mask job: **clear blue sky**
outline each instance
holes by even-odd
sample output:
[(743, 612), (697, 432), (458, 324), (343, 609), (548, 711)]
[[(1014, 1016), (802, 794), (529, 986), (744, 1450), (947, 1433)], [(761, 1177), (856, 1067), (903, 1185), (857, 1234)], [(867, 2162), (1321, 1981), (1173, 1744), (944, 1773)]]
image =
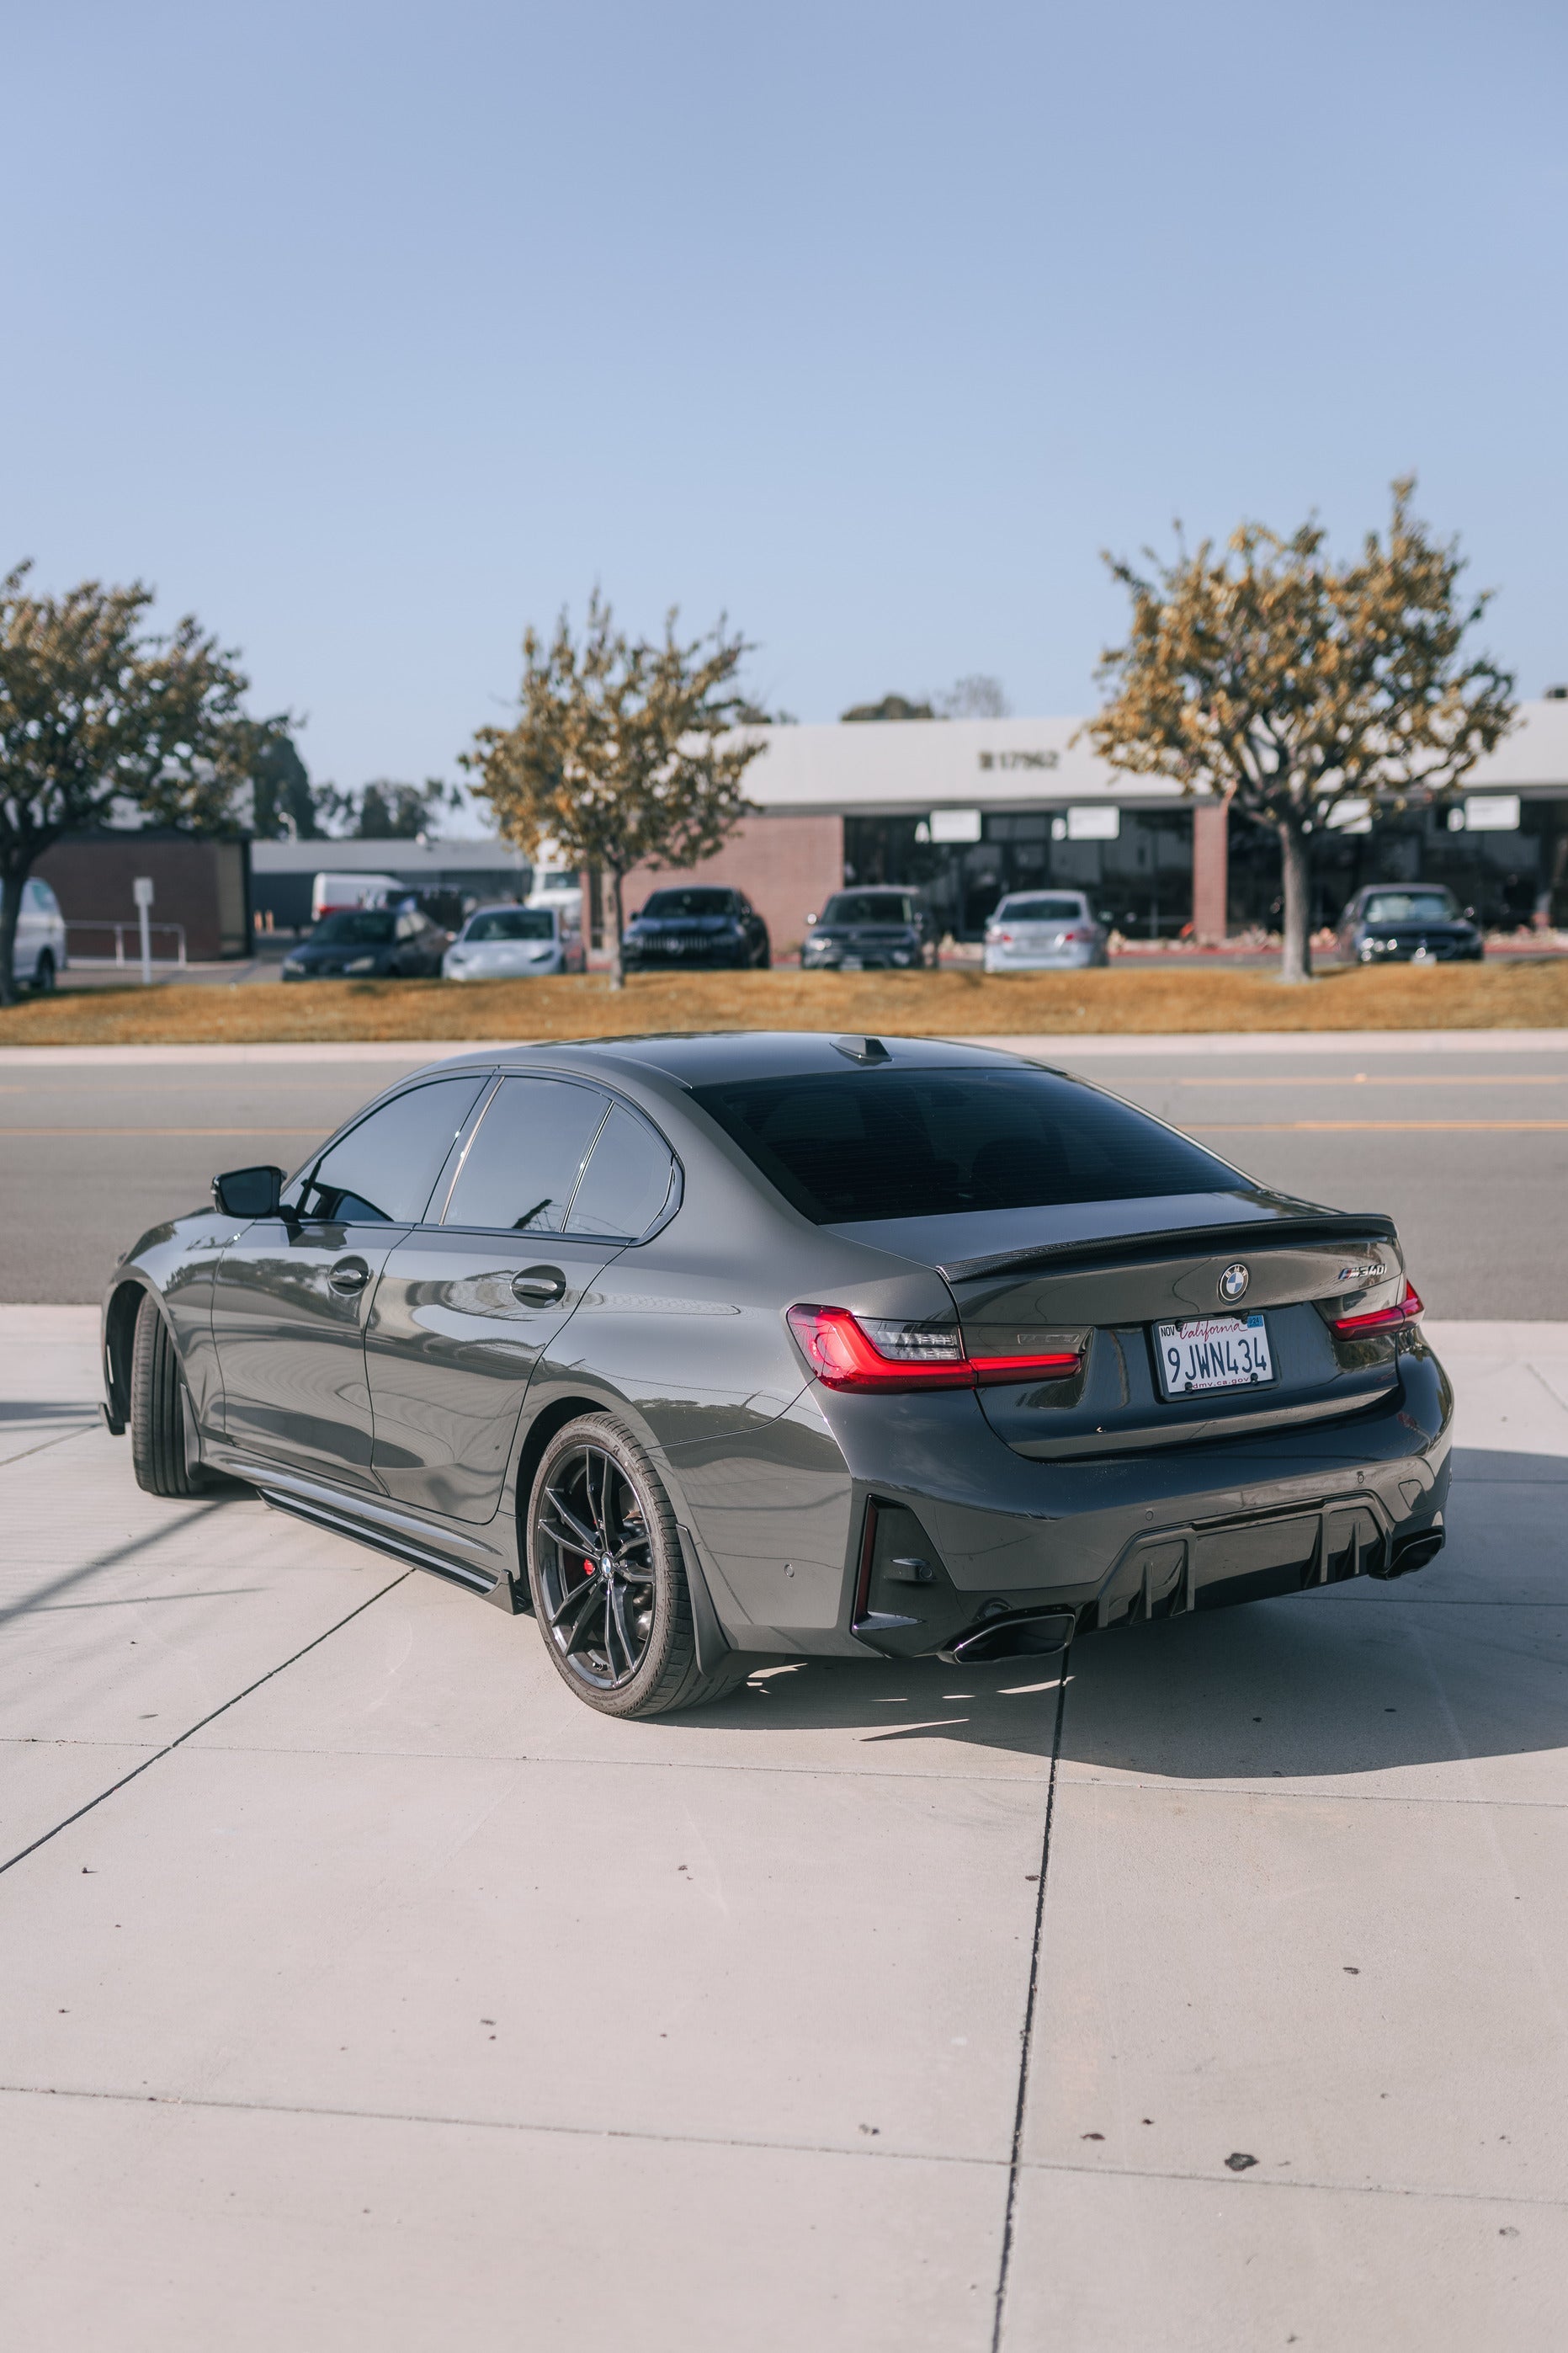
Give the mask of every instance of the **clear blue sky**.
[(1500, 591), (1486, 632), (1530, 694), (1567, 675), (1568, 14), (1542, 4), (1037, 5), (613, 0), (599, 5), (184, 0), (12, 2), (3, 9), (6, 209), (1, 554), (35, 555), (43, 584), (141, 575), (244, 650), (260, 708), (307, 712), (300, 745), (317, 778), (450, 774), (460, 746), (515, 691), (520, 631), (602, 584), (629, 625), (652, 629), (669, 602), (704, 627), (723, 608), (758, 642), (754, 690), (805, 719), (832, 718), (850, 701), (995, 672), (1020, 712), (1088, 708), (1095, 658), (1121, 618), (1097, 551), (1226, 529), (1244, 513), (1289, 527), (1315, 507), (1342, 546), (1383, 517), (1390, 476), (1418, 470), (1421, 509)]

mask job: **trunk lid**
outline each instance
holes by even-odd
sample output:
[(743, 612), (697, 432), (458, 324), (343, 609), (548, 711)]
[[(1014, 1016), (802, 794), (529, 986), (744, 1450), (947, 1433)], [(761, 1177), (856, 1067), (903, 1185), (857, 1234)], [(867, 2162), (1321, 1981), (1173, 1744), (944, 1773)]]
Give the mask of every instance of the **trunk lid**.
[[(1016, 1451), (1041, 1459), (1106, 1455), (1276, 1430), (1358, 1412), (1396, 1386), (1394, 1343), (1385, 1336), (1336, 1342), (1319, 1303), (1352, 1314), (1398, 1297), (1405, 1271), (1392, 1219), (1380, 1214), (1343, 1214), (1268, 1195), (1232, 1193), (901, 1221), (885, 1229), (885, 1244), (937, 1267), (954, 1298), (968, 1355), (979, 1360), (1079, 1347), (1080, 1370), (1068, 1378), (982, 1386), (979, 1402), (996, 1434)], [(1158, 1377), (1156, 1325), (1250, 1314), (1263, 1314), (1274, 1372), (1268, 1383), (1166, 1398)], [(1238, 1264), (1247, 1271), (1240, 1298), (1221, 1292), (1221, 1276)], [(994, 1229), (1005, 1223), (1016, 1232), (1010, 1241)]]

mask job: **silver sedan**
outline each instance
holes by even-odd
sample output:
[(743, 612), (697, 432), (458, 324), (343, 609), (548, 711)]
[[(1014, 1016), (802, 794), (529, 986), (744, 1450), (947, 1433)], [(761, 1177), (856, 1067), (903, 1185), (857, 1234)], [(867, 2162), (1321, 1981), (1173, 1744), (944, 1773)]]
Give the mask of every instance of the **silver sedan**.
[(983, 961), (986, 973), (1097, 967), (1107, 965), (1107, 932), (1095, 919), (1086, 896), (1080, 892), (1013, 892), (1004, 896), (986, 923)]

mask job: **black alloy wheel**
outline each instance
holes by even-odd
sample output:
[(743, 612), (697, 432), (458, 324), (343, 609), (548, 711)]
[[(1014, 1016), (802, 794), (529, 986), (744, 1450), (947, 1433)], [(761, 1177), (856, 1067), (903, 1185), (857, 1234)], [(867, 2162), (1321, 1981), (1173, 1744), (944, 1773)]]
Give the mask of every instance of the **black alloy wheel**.
[(55, 961), (51, 952), (46, 949), (41, 951), (37, 960), (32, 986), (35, 995), (47, 995), (55, 992), (57, 976)]
[(536, 1615), (551, 1662), (576, 1696), (599, 1712), (626, 1718), (648, 1716), (719, 1696), (744, 1676), (750, 1663), (731, 1653), (706, 1672), (699, 1664), (691, 1604), (674, 1513), (643, 1449), (626, 1425), (605, 1414), (586, 1416), (565, 1426), (548, 1446), (535, 1477), (529, 1511), (527, 1542), (530, 1584)]

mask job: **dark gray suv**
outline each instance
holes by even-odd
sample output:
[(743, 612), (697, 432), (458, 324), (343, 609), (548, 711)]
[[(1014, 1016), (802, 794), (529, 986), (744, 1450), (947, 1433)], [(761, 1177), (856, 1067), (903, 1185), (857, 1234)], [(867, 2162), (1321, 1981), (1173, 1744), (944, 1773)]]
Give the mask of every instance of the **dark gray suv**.
[(898, 886), (877, 886), (842, 892), (831, 897), (819, 916), (811, 917), (801, 956), (803, 969), (910, 968), (937, 962), (936, 924), (917, 892)]
[(1371, 885), (1359, 892), (1343, 911), (1338, 933), (1342, 952), (1357, 962), (1367, 965), (1389, 961), (1484, 961), (1484, 940), (1480, 930), (1445, 886), (1426, 884)]
[(153, 1228), (121, 1262), (104, 1300), (108, 1425), (131, 1431), (137, 1479), (154, 1493), (186, 1496), (216, 1473), (250, 1482), (268, 1502), (535, 1618), (551, 1660), (578, 1697), (610, 1715), (643, 1716), (715, 1696), (763, 1656), (994, 1657), (1057, 1651), (1079, 1633), (1420, 1567), (1443, 1545), (1452, 1402), (1389, 1218), (1282, 1197), (1097, 1086), (1002, 1051), (932, 1040), (732, 1034), (479, 1050), (401, 1082), (285, 1176), (266, 1166), (216, 1178), (214, 1206)]

